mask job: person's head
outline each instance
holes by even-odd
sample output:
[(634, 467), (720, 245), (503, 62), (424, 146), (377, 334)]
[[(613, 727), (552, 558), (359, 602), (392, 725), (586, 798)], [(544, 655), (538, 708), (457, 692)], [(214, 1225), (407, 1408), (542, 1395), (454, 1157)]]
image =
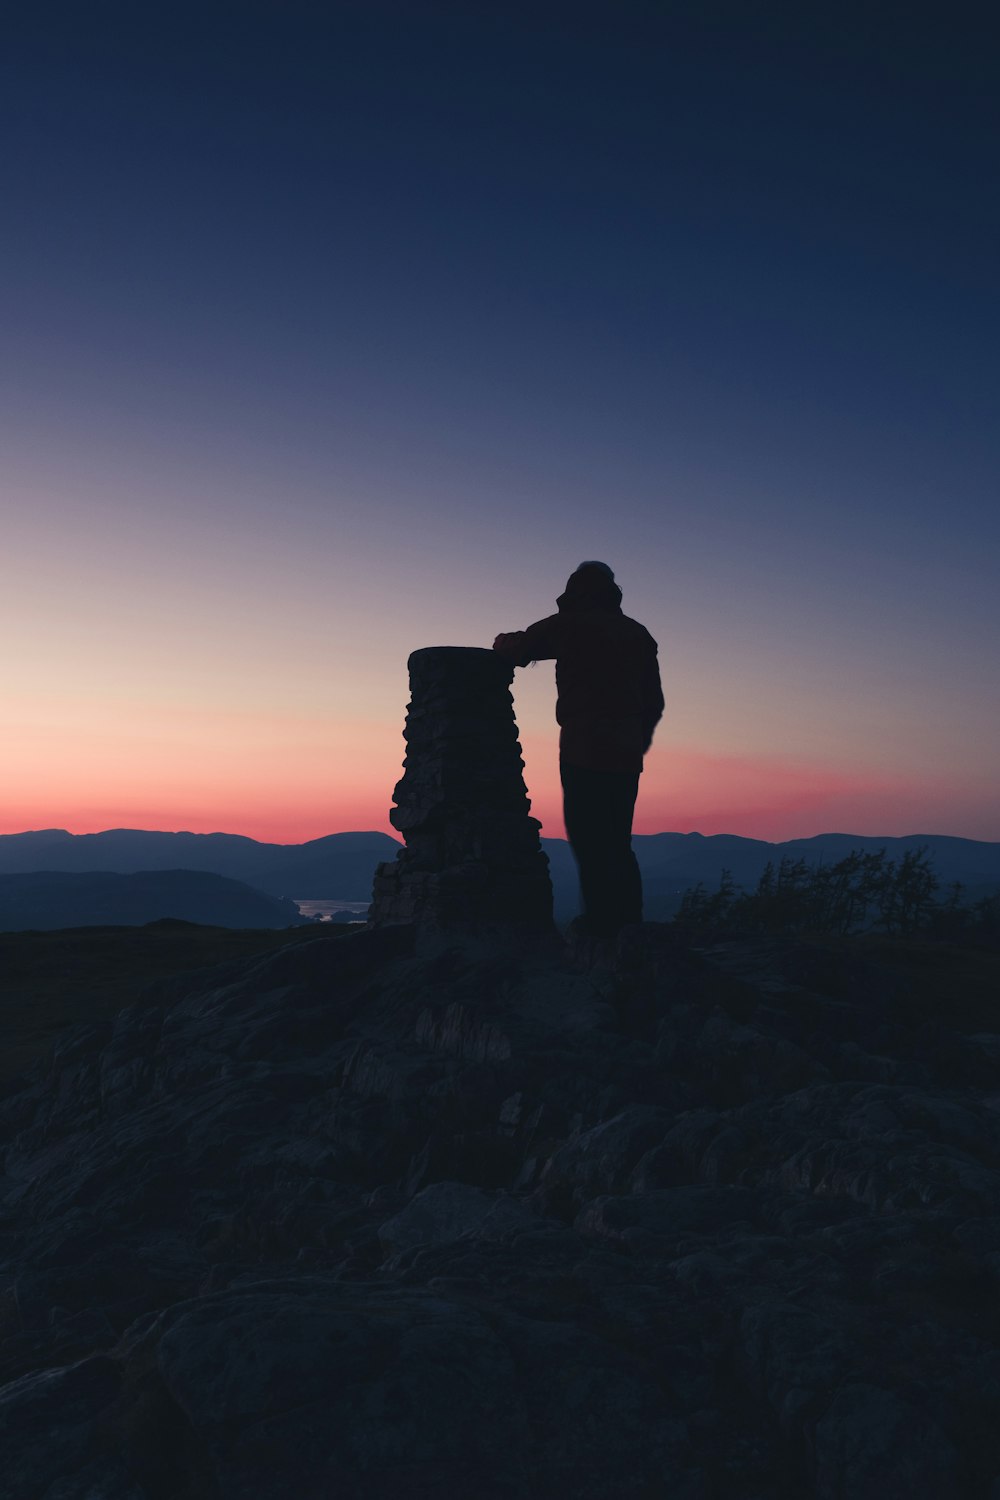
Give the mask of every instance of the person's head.
[(589, 560), (581, 563), (570, 576), (565, 591), (558, 601), (560, 607), (591, 608), (616, 608), (620, 606), (622, 598), (621, 590), (615, 581), (613, 570), (603, 561)]
[(582, 562), (575, 571), (579, 573), (585, 570), (598, 570), (606, 576), (609, 580), (614, 581), (614, 573), (610, 566), (604, 562), (591, 560)]

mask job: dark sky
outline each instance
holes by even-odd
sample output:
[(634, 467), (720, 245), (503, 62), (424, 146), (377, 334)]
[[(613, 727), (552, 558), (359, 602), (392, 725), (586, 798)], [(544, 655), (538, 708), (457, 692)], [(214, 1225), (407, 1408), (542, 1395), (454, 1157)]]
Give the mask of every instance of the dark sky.
[[(866, 789), (854, 812), (872, 832), (928, 829), (1000, 837), (995, 795), (997, 459), (997, 90), (987, 11), (728, 5), (367, 4), (35, 7), (8, 24), (0, 71), (3, 205), (0, 384), (13, 542), (24, 551), (7, 604), (22, 628), (38, 571), (55, 581), (18, 690), (31, 694), (83, 673), (113, 743), (139, 668), (154, 711), (289, 714), (289, 746), (317, 707), (313, 678), (288, 665), (321, 640), (341, 667), (340, 718), (384, 727), (400, 718), (398, 662), (432, 638), (481, 640), (544, 614), (580, 556), (606, 556), (671, 662), (663, 751), (709, 759), (734, 796), (715, 807), (671, 802), (669, 762), (658, 766), (656, 826), (739, 817), (747, 760), (780, 783), (807, 771)], [(174, 642), (204, 665), (184, 700), (159, 643), (181, 592)], [(816, 832), (853, 808), (812, 801), (793, 831)], [(550, 710), (531, 686), (521, 715), (529, 734), (547, 732)], [(58, 767), (71, 823), (82, 787)], [(274, 783), (253, 792), (283, 817)], [(72, 656), (53, 621), (82, 633)], [(210, 822), (212, 788), (197, 791)]]

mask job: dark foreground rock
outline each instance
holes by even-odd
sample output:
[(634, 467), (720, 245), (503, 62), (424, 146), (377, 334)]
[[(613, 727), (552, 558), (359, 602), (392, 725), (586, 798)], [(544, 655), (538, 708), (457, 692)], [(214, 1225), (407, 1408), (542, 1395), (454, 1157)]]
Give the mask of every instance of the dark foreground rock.
[(8, 1500), (325, 1500), (329, 1497), (678, 1497), (693, 1500), (995, 1498), (1000, 1492), (1000, 1037), (975, 1016), (925, 1014), (896, 979), (851, 954), (780, 943), (694, 953), (653, 925), (625, 933), (614, 961), (585, 970), (554, 939), (490, 941), (371, 928), (160, 984), (110, 1023), (64, 1033), (45, 1068), (1, 1106), (6, 1146), (0, 1278), (0, 1471)]

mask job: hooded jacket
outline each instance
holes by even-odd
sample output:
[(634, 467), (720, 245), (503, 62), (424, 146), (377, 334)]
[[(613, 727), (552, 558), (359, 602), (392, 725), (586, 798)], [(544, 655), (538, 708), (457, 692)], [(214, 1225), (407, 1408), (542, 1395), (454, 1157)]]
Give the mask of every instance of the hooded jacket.
[(621, 593), (609, 568), (588, 562), (572, 573), (564, 593), (557, 599), (558, 613), (531, 624), (526, 630), (498, 637), (494, 650), (514, 664), (523, 667), (536, 660), (556, 659), (557, 719), (560, 726), (560, 758), (568, 764), (600, 770), (639, 772), (664, 707), (657, 657), (657, 643), (643, 625), (621, 613)]

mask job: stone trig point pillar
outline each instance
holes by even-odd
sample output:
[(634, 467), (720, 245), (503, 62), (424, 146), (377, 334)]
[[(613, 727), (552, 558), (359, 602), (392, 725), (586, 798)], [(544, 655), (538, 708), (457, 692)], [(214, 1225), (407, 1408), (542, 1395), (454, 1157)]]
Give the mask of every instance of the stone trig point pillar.
[(552, 892), (547, 859), (539, 844), (539, 822), (530, 816), (510, 687), (514, 668), (489, 649), (437, 646), (415, 651), (408, 659), (411, 698), (406, 717), (404, 775), (395, 788), (390, 820), (407, 844), (394, 861), (377, 866), (370, 917), (376, 925), (416, 922), (430, 928), (511, 926), (537, 932), (552, 928)]

